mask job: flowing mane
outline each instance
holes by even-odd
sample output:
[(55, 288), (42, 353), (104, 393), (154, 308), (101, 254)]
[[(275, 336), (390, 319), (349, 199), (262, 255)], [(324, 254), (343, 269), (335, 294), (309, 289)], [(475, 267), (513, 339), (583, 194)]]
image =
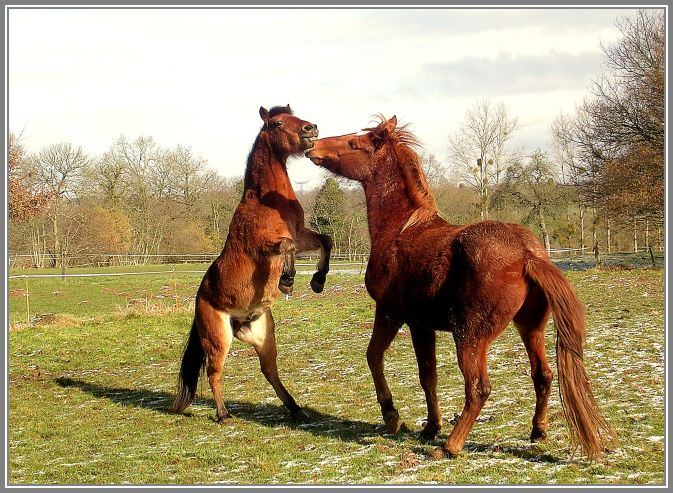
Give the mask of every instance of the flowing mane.
[[(415, 224), (430, 221), (438, 212), (436, 202), (427, 182), (421, 163), (421, 159), (417, 151), (421, 146), (419, 139), (407, 129), (408, 124), (393, 127), (385, 134), (386, 138), (392, 145), (408, 196), (415, 207), (414, 211), (402, 229), (402, 232)], [(382, 115), (378, 115), (379, 123), (387, 124), (388, 120)], [(364, 129), (366, 131), (372, 131), (376, 127)]]

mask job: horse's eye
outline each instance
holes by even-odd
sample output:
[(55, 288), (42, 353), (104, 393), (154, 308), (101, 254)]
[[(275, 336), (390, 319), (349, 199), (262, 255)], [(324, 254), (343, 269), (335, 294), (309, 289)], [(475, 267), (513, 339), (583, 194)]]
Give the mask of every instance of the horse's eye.
[(274, 127), (279, 127), (281, 126), (283, 122), (281, 120), (278, 120), (274, 123)]
[(353, 141), (349, 141), (348, 144), (349, 149), (354, 150), (358, 149)]

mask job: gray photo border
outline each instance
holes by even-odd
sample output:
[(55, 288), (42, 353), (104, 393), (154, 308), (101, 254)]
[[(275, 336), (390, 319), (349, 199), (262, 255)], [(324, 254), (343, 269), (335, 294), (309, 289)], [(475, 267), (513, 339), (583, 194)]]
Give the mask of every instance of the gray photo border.
[[(296, 0), (290, 3), (271, 0), (243, 5), (238, 2), (226, 2), (207, 0), (196, 2), (199, 6), (191, 6), (176, 0), (148, 0), (134, 4), (126, 2), (98, 0), (89, 1), (75, 0), (64, 3), (56, 3), (48, 0), (32, 2), (23, 1), (3, 2), (1, 15), (4, 32), (2, 43), (5, 60), (3, 64), (4, 97), (2, 103), (5, 116), (3, 123), (5, 139), (5, 156), (7, 156), (8, 108), (7, 48), (8, 12), (14, 8), (112, 8), (188, 8), (211, 7), (230, 8), (235, 7), (256, 9), (279, 8), (398, 8), (478, 8), (483, 9), (509, 7), (534, 8), (620, 8), (657, 7), (666, 8), (666, 23), (668, 28), (668, 10), (666, 4), (656, 3), (613, 1), (597, 0), (588, 5), (573, 3), (560, 4), (555, 2), (534, 2), (522, 0), (514, 4), (496, 0), (487, 3), (470, 5), (462, 2), (450, 2), (434, 0), (425, 0), (418, 7), (402, 0), (371, 0), (363, 4), (344, 0), (322, 1)], [(7, 229), (7, 164), (3, 167), (2, 192), (4, 197), (1, 220), (4, 231), (4, 262), (1, 268), (3, 279), (4, 318), (5, 324), (4, 350), (1, 357), (5, 375), (2, 381), (2, 401), (4, 412), (4, 425), (0, 433), (2, 440), (3, 483), (1, 488), (19, 491), (37, 488), (61, 492), (93, 488), (140, 491), (172, 490), (176, 488), (197, 489), (209, 489), (213, 486), (97, 486), (93, 485), (87, 486), (9, 486), (8, 445), (8, 350), (9, 336), (7, 263), (8, 258)], [(527, 486), (481, 486), (459, 485), (418, 485), (344, 485), (322, 486), (306, 485), (238, 486), (220, 486), (232, 491), (255, 489), (288, 490), (303, 488), (313, 491), (326, 491), (344, 488), (351, 490), (391, 488), (399, 489), (422, 488), (426, 491), (439, 491), (449, 489), (484, 491), (495, 489), (506, 491), (515, 491)], [(668, 445), (668, 413), (671, 397), (668, 388), (671, 370), (668, 364), (668, 328), (670, 324), (669, 299), (670, 273), (668, 267), (668, 244), (670, 225), (668, 190), (668, 131), (666, 137), (665, 269), (665, 338), (666, 342), (665, 357), (666, 361), (665, 444)], [(670, 454), (665, 446), (665, 484), (660, 486), (560, 486), (535, 486), (551, 491), (579, 487), (584, 491), (599, 491), (608, 488), (635, 490), (668, 489), (670, 465)], [(666, 121), (668, 121), (668, 102), (671, 94), (667, 70)], [(670, 51), (667, 55), (667, 69), (670, 59)], [(668, 50), (668, 29), (666, 46)]]

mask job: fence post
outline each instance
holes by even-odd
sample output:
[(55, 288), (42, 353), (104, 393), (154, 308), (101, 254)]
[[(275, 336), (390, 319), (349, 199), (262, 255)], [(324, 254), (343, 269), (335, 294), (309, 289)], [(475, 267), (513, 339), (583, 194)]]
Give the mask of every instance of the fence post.
[(656, 267), (655, 259), (653, 253), (652, 246), (650, 245), (649, 244), (648, 248), (651, 258), (651, 260), (653, 268)]
[(24, 275), (25, 285), (26, 310), (26, 315), (27, 321), (26, 319), (27, 324), (30, 324), (30, 313), (29, 296), (28, 279), (27, 275)]
[(600, 267), (599, 249), (598, 244), (598, 240), (594, 241), (594, 247), (593, 251), (595, 256), (595, 267), (598, 268)]
[(66, 275), (66, 252), (64, 248), (62, 248), (60, 254), (61, 252), (60, 258), (61, 268), (62, 282), (66, 281), (65, 273)]

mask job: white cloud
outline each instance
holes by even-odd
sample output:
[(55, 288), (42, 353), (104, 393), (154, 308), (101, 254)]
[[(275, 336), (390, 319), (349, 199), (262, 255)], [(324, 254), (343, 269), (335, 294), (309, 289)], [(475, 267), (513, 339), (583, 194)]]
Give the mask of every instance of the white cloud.
[[(179, 10), (26, 9), (9, 11), (9, 114), (11, 130), (25, 129), (26, 145), (32, 149), (67, 139), (95, 154), (103, 152), (117, 136), (153, 135), (161, 145), (189, 144), (225, 176), (242, 175), (247, 154), (260, 125), (257, 107), (290, 103), (298, 116), (318, 124), (322, 136), (351, 132), (368, 124), (373, 113), (396, 114), (404, 122), (411, 122), (428, 150), (444, 160), (447, 134), (454, 129), (474, 97), (492, 95), (504, 100), (523, 125), (518, 139), (529, 146), (546, 145), (548, 124), (559, 110), (569, 111), (585, 90), (586, 76), (564, 76), (563, 68), (553, 63), (566, 60), (567, 70), (600, 66), (600, 43), (615, 39), (614, 19), (626, 11), (608, 10), (342, 10), (217, 9)], [(480, 74), (464, 60), (481, 60), (493, 70), (506, 67), (510, 76), (499, 92), (488, 89), (498, 81), (496, 74), (486, 83), (470, 79)], [(294, 180), (320, 181), (321, 173), (306, 160), (293, 161), (289, 171)], [(426, 80), (429, 66), (462, 71), (448, 78), (461, 83), (443, 88), (442, 77)], [(527, 70), (543, 80), (562, 81), (536, 91)], [(454, 88), (475, 86), (467, 93)]]

